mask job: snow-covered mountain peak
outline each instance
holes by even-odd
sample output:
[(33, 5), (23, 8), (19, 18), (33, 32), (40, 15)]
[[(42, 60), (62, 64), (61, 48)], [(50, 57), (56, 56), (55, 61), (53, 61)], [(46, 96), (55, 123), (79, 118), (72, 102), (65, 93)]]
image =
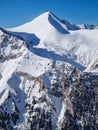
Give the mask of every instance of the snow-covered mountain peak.
[(54, 14), (50, 12), (46, 12), (42, 14), (36, 18), (32, 21), (18, 27), (13, 28), (9, 29), (8, 30), (16, 32), (21, 32), (32, 33), (36, 34), (39, 38), (43, 38), (43, 39), (48, 36), (52, 35), (52, 34), (56, 36), (59, 34), (66, 34), (70, 33), (66, 30), (66, 27), (57, 17), (53, 15)]
[(48, 19), (49, 15), (54, 14), (50, 11), (47, 11), (43, 13), (38, 16), (37, 18), (40, 17), (45, 17), (43, 18), (47, 17)]
[[(32, 21), (21, 26), (15, 28), (9, 29), (11, 31), (7, 31), (1, 28), (0, 29), (0, 130), (39, 130), (98, 130), (98, 98), (97, 94), (98, 82), (98, 36), (98, 29), (94, 29), (92, 30), (87, 28), (81, 29), (76, 26), (65, 20), (61, 20), (54, 15), (54, 14), (50, 12), (46, 12), (41, 15)], [(87, 73), (92, 71), (97, 73)]]
[[(82, 67), (77, 66), (75, 62), (74, 64), (73, 61), (77, 62), (78, 63), (83, 66), (85, 66), (82, 68), (88, 67), (89, 63), (90, 65), (92, 61), (92, 59), (96, 59), (94, 57), (98, 55), (97, 50), (98, 46), (97, 45), (98, 38), (97, 37), (98, 29), (94, 29), (88, 28), (80, 29), (83, 27), (72, 24), (66, 20), (60, 20), (56, 15), (49, 11), (42, 14), (30, 22), (25, 24), (18, 27), (9, 29), (11, 32), (10, 33), (23, 38), (26, 43), (32, 43), (34, 53), (37, 55), (39, 55), (42, 57), (46, 57), (50, 59), (52, 59), (54, 56), (54, 54), (59, 54), (57, 55), (61, 56), (59, 60), (63, 59), (64, 62), (66, 58), (65, 58), (66, 56), (68, 60), (66, 62), (73, 64), (76, 68), (80, 69)], [(34, 48), (35, 44), (36, 46), (36, 48)], [(58, 56), (54, 58), (57, 58), (58, 60)], [(30, 44), (30, 48), (32, 48), (31, 46)], [(68, 62), (71, 61), (73, 62)]]

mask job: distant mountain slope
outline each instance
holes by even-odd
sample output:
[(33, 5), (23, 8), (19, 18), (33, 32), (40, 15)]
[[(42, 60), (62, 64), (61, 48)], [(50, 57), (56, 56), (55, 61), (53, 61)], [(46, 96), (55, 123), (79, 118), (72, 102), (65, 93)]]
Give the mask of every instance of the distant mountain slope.
[(98, 29), (98, 26), (96, 25), (83, 24), (79, 24), (81, 25), (76, 25), (81, 29)]

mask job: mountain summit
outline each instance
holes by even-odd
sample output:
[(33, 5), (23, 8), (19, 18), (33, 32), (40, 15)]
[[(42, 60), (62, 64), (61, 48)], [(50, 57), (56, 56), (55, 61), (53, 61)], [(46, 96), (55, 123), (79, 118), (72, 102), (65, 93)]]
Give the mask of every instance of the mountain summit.
[(32, 21), (18, 27), (5, 30), (0, 27), (0, 129), (7, 130), (97, 130), (98, 128), (98, 77), (98, 29), (92, 28), (86, 28), (83, 26), (71, 24), (71, 23), (65, 20), (61, 20), (54, 15), (54, 14), (50, 12), (46, 12), (38, 17)]
[[(13, 32), (8, 32), (10, 33), (20, 37), (24, 39), (28, 44), (34, 40), (33, 45), (37, 45), (36, 44), (41, 48), (45, 48), (49, 50), (54, 52), (54, 53), (62, 55), (65, 55), (70, 58), (67, 59), (65, 58), (62, 59), (65, 60), (69, 63), (73, 64), (76, 68), (78, 67), (78, 69), (83, 70), (86, 68), (88, 68), (84, 70), (88, 71), (92, 70), (91, 66), (92, 62), (94, 62), (96, 61), (97, 53), (98, 46), (97, 45), (98, 38), (97, 37), (98, 30), (96, 26), (92, 25), (85, 25), (87, 24), (82, 25), (78, 25), (72, 24), (66, 20), (62, 20), (57, 17), (56, 15), (51, 12), (45, 12), (30, 22), (25, 24), (18, 27), (9, 29), (9, 30)], [(35, 52), (39, 55), (39, 53)], [(45, 56), (48, 57), (49, 59), (49, 56)], [(75, 60), (76, 63), (74, 63)], [(93, 43), (92, 41), (93, 38)], [(70, 60), (71, 58), (71, 62)], [(73, 63), (72, 62), (73, 60)], [(80, 66), (81, 65), (83, 66)]]
[(53, 32), (53, 30), (63, 34), (70, 33), (67, 31), (71, 30), (75, 30), (86, 29), (92, 29), (97, 28), (97, 26), (85, 24), (78, 25), (72, 24), (66, 20), (62, 20), (60, 19), (55, 15), (51, 12), (47, 11), (49, 12), (46, 12), (42, 14), (30, 22), (27, 23), (18, 27), (17, 27), (10, 29), (10, 30), (18, 32), (34, 33), (38, 35), (38, 37), (42, 37), (46, 35), (44, 34), (49, 35), (47, 34), (51, 33), (51, 29)]
[(66, 29), (63, 23), (61, 23), (61, 22), (58, 18), (53, 15), (54, 14), (50, 12), (46, 12), (42, 14), (36, 18), (32, 21), (30, 22), (15, 28), (10, 29), (13, 31), (22, 32), (31, 33), (35, 33), (39, 38), (44, 37), (53, 33), (54, 31), (55, 35), (58, 33), (64, 34), (69, 33)]

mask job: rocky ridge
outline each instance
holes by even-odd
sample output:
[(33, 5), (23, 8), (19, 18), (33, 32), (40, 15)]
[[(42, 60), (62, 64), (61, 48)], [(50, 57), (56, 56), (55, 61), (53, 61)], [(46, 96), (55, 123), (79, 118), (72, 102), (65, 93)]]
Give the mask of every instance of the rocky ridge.
[[(76, 67), (80, 65), (73, 59), (69, 56), (66, 58), (66, 55), (63, 56), (58, 54), (57, 47), (54, 51), (47, 47), (47, 51), (45, 45), (49, 45), (43, 43), (43, 39), (40, 44), (40, 38), (33, 34), (26, 34), (22, 32), (14, 33), (0, 29), (0, 129), (7, 130), (67, 130), (98, 130), (98, 76), (97, 72), (90, 72), (84, 71), (78, 68), (83, 68), (84, 64), (79, 64), (83, 67)], [(70, 57), (70, 61), (66, 59)], [(28, 37), (32, 39), (27, 40)], [(85, 65), (84, 69), (87, 67)]]

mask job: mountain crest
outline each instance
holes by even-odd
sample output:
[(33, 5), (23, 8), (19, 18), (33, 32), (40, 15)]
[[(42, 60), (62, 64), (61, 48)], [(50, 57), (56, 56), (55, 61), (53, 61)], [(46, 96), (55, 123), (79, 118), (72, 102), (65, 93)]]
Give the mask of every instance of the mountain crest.
[(14, 28), (9, 31), (0, 28), (0, 130), (97, 130), (98, 128), (98, 95), (97, 97), (98, 89), (98, 29), (89, 30), (87, 25), (86, 28), (80, 30), (76, 29), (76, 26), (67, 21), (58, 19), (52, 12), (46, 12), (41, 15), (32, 21), (21, 26)]
[(32, 21), (18, 27), (13, 28), (9, 29), (8, 30), (16, 32), (21, 32), (32, 33), (36, 34), (39, 38), (43, 38), (42, 37), (44, 38), (48, 35), (54, 34), (52, 35), (56, 36), (59, 34), (57, 33), (62, 34), (68, 34), (70, 33), (66, 30), (66, 26), (61, 22), (59, 18), (56, 17), (53, 13), (48, 11), (49, 12), (46, 12), (42, 14), (36, 18)]

